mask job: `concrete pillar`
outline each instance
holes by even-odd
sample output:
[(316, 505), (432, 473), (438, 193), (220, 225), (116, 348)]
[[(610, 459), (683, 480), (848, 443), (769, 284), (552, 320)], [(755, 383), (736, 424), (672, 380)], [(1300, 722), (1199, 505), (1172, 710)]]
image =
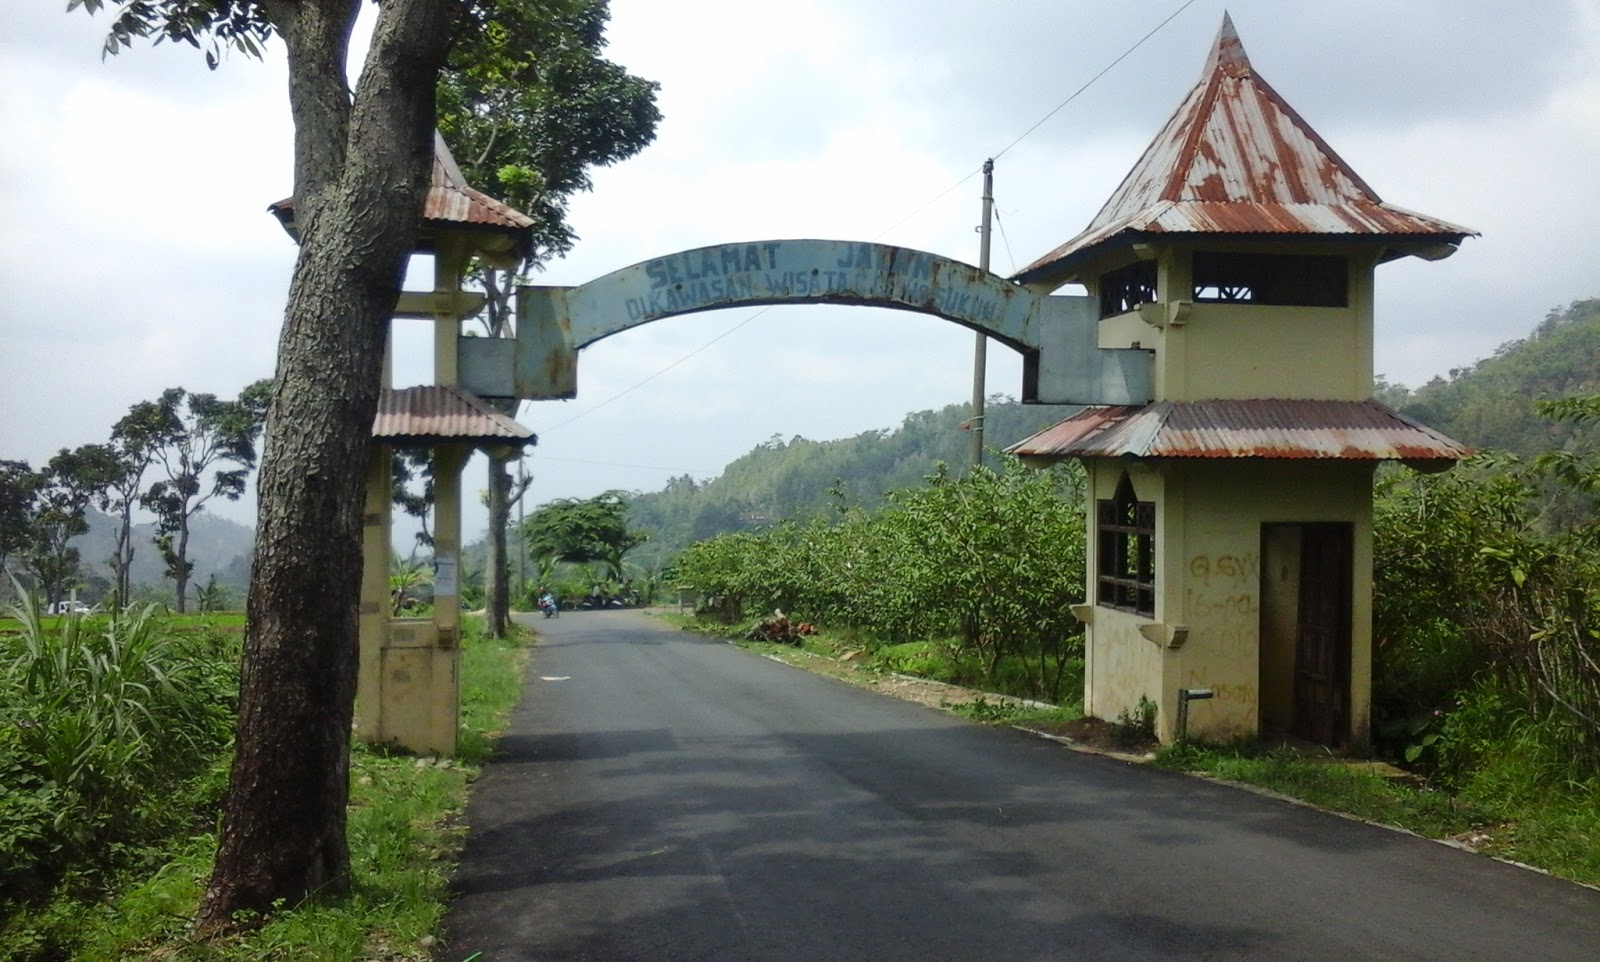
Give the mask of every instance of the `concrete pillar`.
[[(435, 374), (434, 383), (443, 386), (459, 385), (458, 340), (460, 333), (460, 322), (453, 297), (446, 298), (440, 297), (439, 303), (442, 310), (435, 314), (434, 361)], [(436, 294), (454, 295), (459, 292), (469, 253), (459, 238), (445, 235), (438, 238), (434, 257), (434, 290)]]
[(360, 738), (369, 742), (383, 741), (382, 708), (383, 650), (387, 644), (390, 599), (388, 577), (391, 549), (391, 468), (392, 448), (386, 444), (373, 444), (370, 449), (363, 514), (363, 563), (359, 615), (359, 665), (356, 710), (356, 727)]
[(434, 467), (435, 514), (434, 538), (435, 542), (434, 627), (437, 640), (433, 653), (430, 705), (430, 751), (451, 755), (456, 751), (460, 697), (459, 670), (461, 617), (460, 594), (460, 574), (462, 470), (471, 452), (465, 446), (435, 448)]

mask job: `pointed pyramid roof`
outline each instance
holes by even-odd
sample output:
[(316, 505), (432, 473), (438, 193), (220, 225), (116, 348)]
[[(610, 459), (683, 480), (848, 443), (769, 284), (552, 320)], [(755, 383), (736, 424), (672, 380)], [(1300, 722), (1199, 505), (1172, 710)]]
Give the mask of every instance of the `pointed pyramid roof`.
[(1394, 239), (1388, 258), (1409, 253), (1436, 254), (1441, 244), (1453, 245), (1476, 231), (1387, 204), (1253, 68), (1232, 22), (1226, 13), (1201, 77), (1085, 231), (1023, 269), (1014, 278), (1024, 283), (1068, 280), (1079, 263), (1097, 249), (1155, 234), (1186, 234), (1354, 236)]
[[(520, 252), (531, 246), (534, 221), (531, 217), (469, 186), (442, 135), (435, 130), (433, 161), (429, 189), (424, 197), (422, 235), (419, 239), (419, 250), (432, 250), (432, 234), (442, 228), (464, 229), (478, 233), (500, 235), (507, 243), (493, 246), (497, 249), (515, 249)], [(268, 209), (292, 236), (297, 236), (294, 220), (295, 199), (290, 197), (271, 204)]]
[(465, 224), (519, 231), (526, 230), (535, 224), (531, 217), (469, 186), (442, 135), (436, 130), (434, 160), (429, 190), (424, 205), (424, 221), (459, 225)]

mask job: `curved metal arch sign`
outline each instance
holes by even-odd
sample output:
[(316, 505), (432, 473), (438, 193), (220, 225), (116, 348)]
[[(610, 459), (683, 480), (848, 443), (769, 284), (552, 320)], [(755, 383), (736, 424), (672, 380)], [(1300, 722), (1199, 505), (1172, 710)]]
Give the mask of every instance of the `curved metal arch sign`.
[(1149, 391), (1149, 353), (1142, 351), (1104, 350), (1097, 348), (1097, 306), (1084, 297), (1040, 295), (979, 268), (935, 254), (882, 244), (828, 240), (769, 240), (718, 245), (679, 252), (635, 264), (576, 287), (519, 287), (516, 344), (481, 338), (460, 339), (463, 386), (481, 395), (544, 399), (575, 397), (578, 351), (608, 336), (674, 315), (734, 307), (785, 304), (836, 304), (879, 307), (927, 313), (982, 332), (1023, 353), (1025, 365), (1023, 400), (1047, 403), (1146, 403)]

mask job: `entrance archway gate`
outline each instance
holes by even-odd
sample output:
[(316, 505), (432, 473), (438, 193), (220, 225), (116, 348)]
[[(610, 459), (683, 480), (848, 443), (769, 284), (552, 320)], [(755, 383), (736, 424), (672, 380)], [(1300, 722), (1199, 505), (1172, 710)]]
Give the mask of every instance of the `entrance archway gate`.
[[(435, 375), (434, 395), (390, 391), (391, 400), (411, 398), (448, 424), (494, 417), (479, 398), (563, 399), (577, 396), (577, 360), (583, 347), (639, 325), (681, 314), (740, 306), (837, 303), (927, 313), (985, 333), (1024, 355), (1024, 401), (1062, 404), (1145, 404), (1151, 388), (1151, 353), (1137, 348), (1098, 348), (1098, 304), (1085, 296), (1044, 296), (970, 265), (927, 252), (880, 244), (825, 240), (772, 240), (715, 245), (652, 258), (576, 287), (519, 286), (516, 338), (461, 337), (459, 320), (476, 312), (482, 302), (460, 292), (462, 258), (439, 255), (435, 292), (402, 295), (397, 316), (429, 316), (436, 322)], [(386, 618), (389, 476), (387, 448), (379, 447), (368, 478), (369, 526), (363, 593), (362, 673), (357, 699), (363, 736), (420, 751), (454, 752), (460, 686), (455, 651), (461, 457), (430, 426), (427, 439), (438, 453), (439, 529), (436, 539), (436, 601), (445, 608), (425, 624)], [(418, 432), (421, 419), (401, 416), (398, 428), (375, 428), (375, 438)], [(530, 443), (533, 433), (503, 418), (516, 443)]]
[(518, 289), (518, 324), (516, 340), (462, 337), (458, 347), (462, 385), (480, 396), (567, 400), (577, 395), (577, 360), (582, 348), (630, 328), (676, 315), (734, 307), (791, 304), (831, 304), (888, 308), (930, 314), (987, 334), (1024, 355), (1023, 401), (1034, 404), (1145, 404), (1151, 399), (1150, 352), (1134, 348), (1098, 348), (1098, 302), (1084, 296), (1042, 295), (973, 266), (932, 253), (877, 243), (808, 239), (732, 243), (692, 249), (640, 262), (577, 287), (523, 286)]

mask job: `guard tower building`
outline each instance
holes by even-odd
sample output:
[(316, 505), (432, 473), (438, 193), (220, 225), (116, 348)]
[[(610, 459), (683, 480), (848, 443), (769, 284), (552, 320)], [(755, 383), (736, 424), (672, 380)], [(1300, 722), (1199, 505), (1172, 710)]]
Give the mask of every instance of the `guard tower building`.
[(1188, 731), (1211, 738), (1282, 733), (1341, 748), (1368, 742), (1372, 652), (1372, 477), (1377, 463), (1393, 459), (1423, 470), (1443, 470), (1468, 453), (1462, 445), (1372, 400), (1374, 268), (1400, 256), (1443, 259), (1475, 231), (1386, 204), (1253, 68), (1230, 19), (1225, 17), (1201, 77), (1087, 229), (1022, 270), (1013, 280), (1041, 293), (1078, 282), (1099, 302), (1099, 347), (1146, 349), (1153, 363), (1151, 404), (1092, 407), (1009, 448), (1026, 460), (1080, 459), (1088, 472), (1087, 604), (1075, 610), (1086, 626), (1085, 712), (1102, 718), (1137, 717), (1153, 703), (1161, 739), (1174, 738), (1181, 691), (1210, 691), (1190, 709)]

